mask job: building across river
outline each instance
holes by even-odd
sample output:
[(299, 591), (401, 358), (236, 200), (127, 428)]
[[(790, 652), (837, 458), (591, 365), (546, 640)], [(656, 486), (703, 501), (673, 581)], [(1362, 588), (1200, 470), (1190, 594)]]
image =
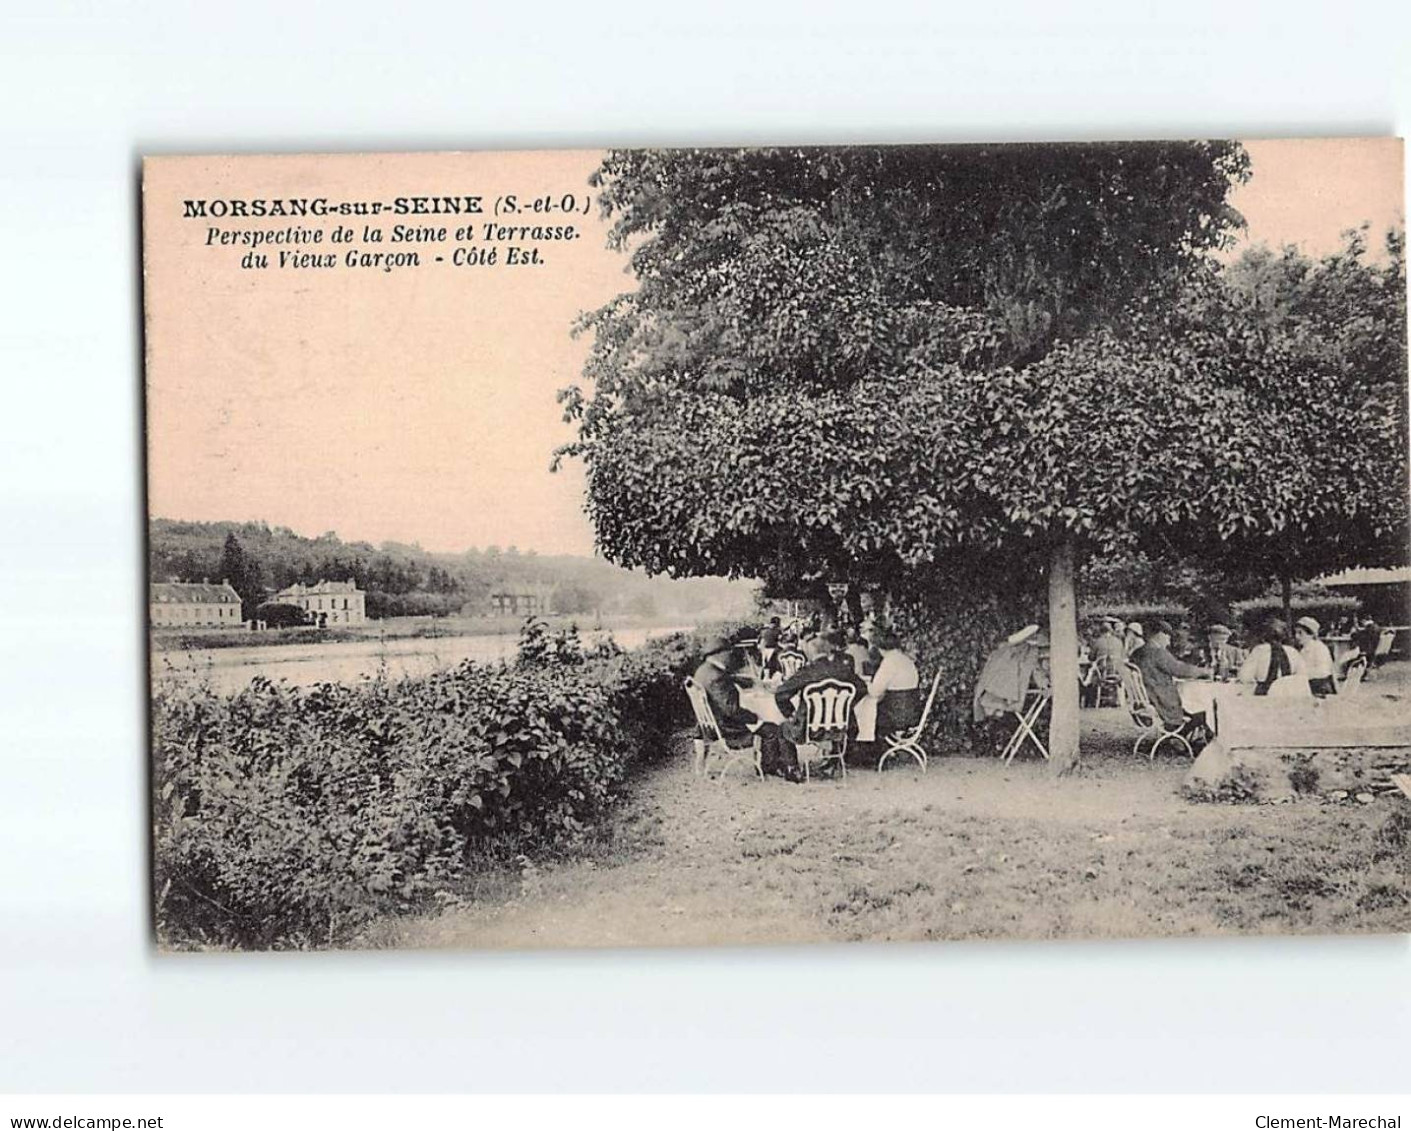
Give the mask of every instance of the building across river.
[(207, 583), (155, 582), (149, 586), (149, 622), (152, 628), (183, 627), (215, 627), (242, 628), (240, 597), (227, 581), (216, 584)]
[(355, 581), (332, 581), (322, 580), (313, 585), (296, 583), (278, 592), (271, 600), (276, 603), (296, 606), (307, 612), (316, 623), (330, 625), (362, 624), (366, 621), (365, 593), (357, 589)]

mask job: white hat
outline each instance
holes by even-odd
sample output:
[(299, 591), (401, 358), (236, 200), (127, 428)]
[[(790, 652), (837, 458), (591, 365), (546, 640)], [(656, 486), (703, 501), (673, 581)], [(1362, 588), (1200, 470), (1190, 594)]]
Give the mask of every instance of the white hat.
[(1127, 630), (1137, 636), (1144, 637), (1144, 631), (1140, 623), (1135, 621), (1127, 624)]
[(1305, 616), (1300, 618), (1295, 622), (1295, 626), (1303, 628), (1316, 638), (1320, 634), (1320, 625), (1318, 621), (1310, 616)]
[(1010, 644), (1017, 644), (1026, 641), (1038, 633), (1040, 627), (1036, 624), (1030, 624), (1012, 634), (1008, 637), (1006, 642)]

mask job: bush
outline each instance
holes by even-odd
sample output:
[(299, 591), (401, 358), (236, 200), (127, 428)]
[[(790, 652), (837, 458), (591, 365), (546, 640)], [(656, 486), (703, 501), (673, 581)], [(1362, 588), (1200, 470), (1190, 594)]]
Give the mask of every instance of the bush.
[(255, 618), (266, 623), (269, 628), (277, 628), (303, 626), (311, 623), (311, 618), (303, 609), (295, 605), (275, 602), (259, 605), (255, 612)]
[[(665, 750), (670, 732), (690, 719), (680, 679), (699, 658), (700, 639), (691, 633), (656, 641), (631, 654), (611, 647), (584, 651), (572, 629), (513, 667), (465, 664), (423, 678), (295, 688), (259, 677), (236, 695), (222, 696), (205, 686), (175, 685), (153, 695), (153, 729), (156, 914), (159, 936), (171, 945), (313, 946), (345, 939), (373, 916), (425, 908), (465, 874), (470, 859), (510, 844), (516, 852), (551, 848), (583, 832), (608, 809), (633, 760)], [(548, 634), (540, 627), (526, 634), (541, 645)]]

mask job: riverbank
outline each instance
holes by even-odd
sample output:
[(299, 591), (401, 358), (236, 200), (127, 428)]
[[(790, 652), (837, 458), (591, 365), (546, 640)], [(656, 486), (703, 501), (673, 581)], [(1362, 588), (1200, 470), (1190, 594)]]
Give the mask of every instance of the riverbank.
[[(206, 683), (222, 694), (237, 692), (259, 676), (301, 687), (324, 682), (353, 683), (380, 675), (396, 678), (420, 676), (469, 660), (489, 664), (514, 658), (518, 643), (517, 631), (429, 636), (365, 636), (333, 641), (324, 634), (287, 640), (282, 647), (228, 645), (216, 648), (153, 649), (150, 672), (155, 686), (165, 680)], [(653, 638), (692, 629), (685, 625), (579, 630), (586, 645), (594, 645), (610, 637), (621, 647), (633, 650)]]
[[(280, 647), (311, 644), (406, 639), (432, 639), (493, 636), (516, 636), (524, 622), (522, 617), (423, 617), (372, 619), (361, 625), (325, 628), (303, 627), (269, 629), (257, 632), (246, 629), (212, 629), (203, 631), (157, 630), (149, 634), (153, 653)], [(640, 629), (650, 631), (676, 631), (668, 622), (627, 615), (596, 617), (551, 615), (539, 618), (555, 631), (577, 625), (583, 632), (614, 632)]]

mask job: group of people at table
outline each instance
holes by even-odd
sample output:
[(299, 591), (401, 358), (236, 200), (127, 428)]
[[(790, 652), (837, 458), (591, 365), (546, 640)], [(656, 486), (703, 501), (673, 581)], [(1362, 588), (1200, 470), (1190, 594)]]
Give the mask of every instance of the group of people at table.
[[(830, 680), (853, 686), (854, 696), (847, 734), (853, 756), (874, 756), (878, 740), (916, 727), (923, 711), (918, 668), (893, 631), (882, 625), (820, 631), (783, 629), (776, 618), (752, 639), (713, 638), (692, 678), (704, 692), (725, 739), (754, 737), (760, 741), (762, 770), (792, 781), (805, 781), (797, 749), (808, 738), (800, 694), (811, 685)], [(1178, 633), (1169, 622), (1157, 619), (1145, 625), (1105, 616), (1081, 647), (1085, 689), (1092, 689), (1103, 679), (1116, 679), (1131, 695), (1131, 667), (1139, 672), (1151, 704), (1167, 728), (1210, 732), (1207, 714), (1219, 684), (1231, 684), (1230, 692), (1280, 698), (1336, 695), (1348, 664), (1373, 653), (1371, 641), (1360, 647), (1356, 633), (1348, 656), (1336, 663), (1315, 617), (1299, 617), (1291, 633), (1277, 616), (1265, 621), (1248, 650), (1235, 642), (1236, 633), (1223, 623), (1207, 626), (1202, 644), (1172, 645)], [(975, 719), (1018, 711), (1029, 693), (1047, 694), (1046, 639), (1026, 630), (1016, 634), (991, 655), (976, 685)]]
[[(1235, 634), (1230, 627), (1219, 623), (1208, 625), (1202, 645), (1173, 648), (1174, 627), (1163, 619), (1144, 626), (1107, 617), (1099, 624), (1096, 636), (1087, 644), (1090, 688), (1103, 678), (1125, 680), (1128, 663), (1140, 673), (1153, 707), (1170, 730), (1208, 724), (1203, 716), (1214, 696), (1211, 683), (1233, 683), (1237, 693), (1283, 698), (1323, 697), (1337, 694), (1339, 679), (1346, 676), (1346, 666), (1360, 654), (1355, 648), (1340, 665), (1321, 636), (1321, 625), (1314, 617), (1304, 616), (1295, 621), (1291, 637), (1285, 622), (1276, 616), (1265, 621), (1248, 650), (1233, 642)], [(1192, 689), (1186, 681), (1202, 681), (1208, 686)]]
[(692, 678), (704, 691), (721, 732), (727, 739), (754, 736), (760, 740), (762, 771), (798, 782), (805, 780), (798, 749), (807, 737), (807, 719), (801, 699), (804, 688), (825, 681), (838, 681), (855, 689), (847, 731), (849, 756), (865, 757), (872, 752), (879, 737), (916, 727), (921, 718), (922, 706), (919, 674), (914, 660), (902, 649), (898, 636), (885, 626), (819, 631), (784, 629), (776, 617), (752, 639), (729, 640), (721, 636), (706, 642), (704, 657)]

